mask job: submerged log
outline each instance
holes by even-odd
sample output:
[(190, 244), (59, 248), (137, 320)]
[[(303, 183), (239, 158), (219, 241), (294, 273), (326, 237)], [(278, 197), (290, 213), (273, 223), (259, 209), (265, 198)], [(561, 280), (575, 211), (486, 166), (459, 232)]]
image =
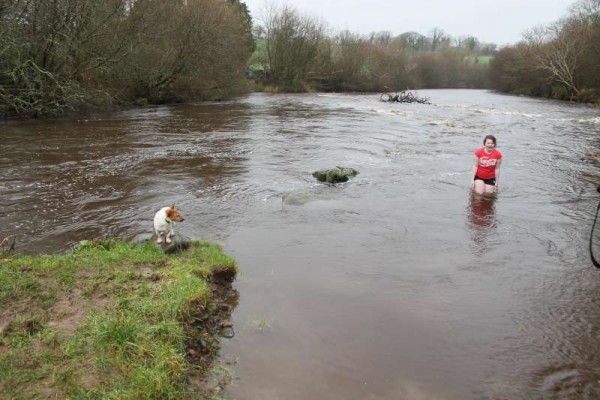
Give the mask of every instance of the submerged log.
[(388, 102), (409, 103), (431, 104), (428, 98), (423, 97), (419, 97), (414, 94), (410, 91), (406, 90), (407, 91), (397, 92), (395, 94), (389, 93), (382, 93), (379, 99), (383, 102)]

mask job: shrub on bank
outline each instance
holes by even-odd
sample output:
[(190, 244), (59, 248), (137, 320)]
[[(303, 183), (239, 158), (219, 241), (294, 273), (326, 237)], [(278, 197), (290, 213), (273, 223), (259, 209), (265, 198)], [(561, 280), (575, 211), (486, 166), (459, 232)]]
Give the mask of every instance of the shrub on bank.
[(81, 0), (74, 6), (71, 0), (33, 0), (7, 2), (0, 6), (0, 50), (0, 117), (33, 117), (62, 115), (72, 111), (81, 111), (87, 108), (99, 109), (134, 104), (141, 98), (151, 103), (160, 103), (229, 98), (247, 91), (245, 79), (245, 63), (255, 47), (251, 33), (251, 18), (245, 4), (239, 1), (191, 0), (180, 2), (165, 0), (139, 0), (134, 2)]

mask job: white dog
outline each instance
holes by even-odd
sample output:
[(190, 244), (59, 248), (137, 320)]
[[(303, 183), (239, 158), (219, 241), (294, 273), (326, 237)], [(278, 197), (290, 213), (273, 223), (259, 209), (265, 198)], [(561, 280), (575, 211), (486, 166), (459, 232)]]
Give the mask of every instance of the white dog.
[(162, 243), (163, 237), (165, 235), (165, 241), (167, 244), (171, 243), (171, 238), (174, 234), (174, 228), (175, 222), (181, 222), (185, 220), (178, 211), (174, 204), (170, 207), (163, 207), (155, 214), (153, 223), (154, 225), (154, 231), (158, 238), (155, 242), (158, 244)]

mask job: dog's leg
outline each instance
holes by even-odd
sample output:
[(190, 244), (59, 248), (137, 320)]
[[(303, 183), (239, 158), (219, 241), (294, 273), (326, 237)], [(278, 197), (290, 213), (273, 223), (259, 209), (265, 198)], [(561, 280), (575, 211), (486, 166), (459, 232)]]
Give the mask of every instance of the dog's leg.
[[(174, 232), (172, 226), (171, 226), (169, 230), (166, 235), (166, 240), (165, 240), (167, 244), (170, 244), (172, 242), (171, 239), (171, 238), (174, 234)], [(172, 225), (174, 224), (170, 224)]]
[(157, 231), (155, 231), (156, 234), (158, 238), (156, 241), (157, 244), (161, 244), (162, 242), (162, 236), (161, 232)]

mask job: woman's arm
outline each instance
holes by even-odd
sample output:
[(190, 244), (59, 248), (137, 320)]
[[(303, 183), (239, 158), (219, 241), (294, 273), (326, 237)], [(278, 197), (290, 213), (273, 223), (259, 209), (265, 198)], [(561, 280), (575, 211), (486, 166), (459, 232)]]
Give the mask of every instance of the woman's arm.
[(476, 175), (479, 164), (479, 158), (476, 156), (474, 156), (473, 162), (473, 166), (471, 176), (471, 186), (473, 189), (474, 185), (474, 179)]
[(500, 168), (502, 160), (500, 159), (498, 159), (496, 163), (495, 170), (495, 177), (496, 181), (495, 186), (497, 190), (499, 187)]

